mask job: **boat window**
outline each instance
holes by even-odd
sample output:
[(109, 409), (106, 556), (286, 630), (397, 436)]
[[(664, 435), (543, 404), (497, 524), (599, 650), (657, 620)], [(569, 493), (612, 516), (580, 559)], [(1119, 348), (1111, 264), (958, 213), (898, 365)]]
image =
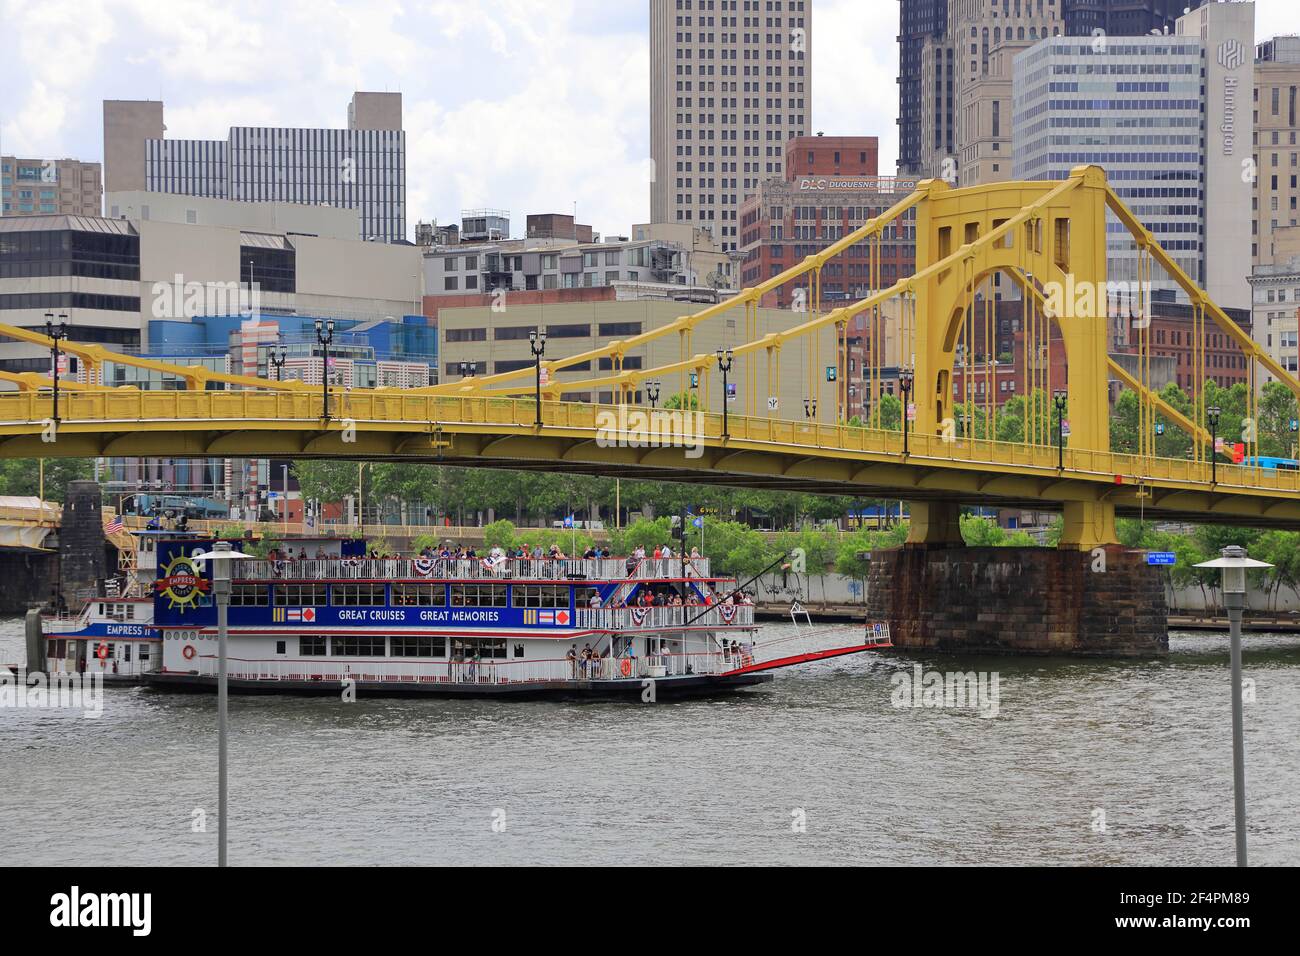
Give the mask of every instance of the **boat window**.
[(507, 587), (503, 584), (489, 584), (468, 583), (453, 585), (450, 590), (451, 607), (505, 607), (507, 603)]
[(327, 638), (324, 636), (304, 636), (299, 638), (299, 654), (302, 656), (325, 656), (327, 652)]
[(513, 585), (513, 606), (517, 608), (569, 608), (570, 588), (566, 585)]
[(410, 583), (397, 583), (393, 586), (392, 604), (398, 606), (444, 607), (446, 603), (446, 586), (442, 584)]
[(330, 656), (386, 657), (386, 639), (382, 637), (334, 637), (331, 643)]
[(579, 608), (589, 607), (593, 596), (599, 596), (599, 588), (588, 586), (574, 587), (575, 606)]
[(231, 588), (230, 607), (268, 606), (270, 600), (268, 586), (261, 584), (233, 584)]
[(309, 583), (290, 583), (281, 585), (275, 585), (273, 591), (273, 603), (277, 606), (322, 606), (326, 604), (326, 585)]
[(331, 585), (331, 601), (334, 606), (382, 606), (386, 604), (386, 585), (377, 583), (349, 583)]
[(123, 644), (123, 653), (122, 660), (125, 662), (129, 662), (131, 659), (131, 644)]
[(395, 636), (391, 639), (391, 657), (414, 657), (445, 658), (447, 653), (446, 637), (420, 636)]
[(284, 655), (286, 652), (286, 641), (282, 640), (276, 642), (276, 655)]
[(505, 659), (507, 655), (506, 640), (502, 639), (452, 637), (452, 653), (453, 659), (469, 659), (474, 658), (486, 660), (495, 659)]

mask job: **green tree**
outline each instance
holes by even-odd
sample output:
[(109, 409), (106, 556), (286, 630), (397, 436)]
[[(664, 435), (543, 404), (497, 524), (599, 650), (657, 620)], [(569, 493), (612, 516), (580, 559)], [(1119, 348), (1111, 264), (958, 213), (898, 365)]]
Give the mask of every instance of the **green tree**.
[[(44, 494), (46, 501), (65, 502), (68, 482), (94, 478), (94, 460), (89, 458), (46, 458), (44, 462)], [(37, 496), (41, 489), (41, 460), (34, 458), (0, 460), (0, 494), (16, 496)]]

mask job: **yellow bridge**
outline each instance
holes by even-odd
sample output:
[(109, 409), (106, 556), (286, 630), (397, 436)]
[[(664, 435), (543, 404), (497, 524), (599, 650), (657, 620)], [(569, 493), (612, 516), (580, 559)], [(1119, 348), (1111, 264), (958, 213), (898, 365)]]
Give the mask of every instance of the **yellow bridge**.
[[(1058, 182), (1012, 182), (956, 190), (933, 179), (877, 218), (784, 273), (691, 316), (592, 351), (545, 362), (540, 403), (532, 368), (416, 389), (330, 389), (328, 416), (322, 386), (224, 374), (113, 353), (99, 346), (61, 343), (87, 369), (83, 383), (60, 382), (57, 413), (50, 378), (32, 373), (2, 375), (17, 388), (0, 396), (0, 456), (257, 457), (392, 459), (470, 466), (543, 470), (907, 500), (912, 503), (912, 541), (919, 543), (959, 542), (958, 509), (962, 503), (1061, 508), (1067, 521), (1061, 547), (1086, 549), (1115, 541), (1115, 514), (1300, 529), (1300, 472), (1215, 464), (1199, 385), (1192, 394), (1193, 419), (1168, 406), (1149, 386), (1149, 323), (1139, 323), (1139, 373), (1132, 375), (1110, 362), (1106, 351), (1108, 312), (1104, 297), (1090, 314), (1056, 314), (1052, 288), (1106, 287), (1106, 216), (1109, 209), (1137, 241), (1140, 277), (1158, 266), (1187, 293), (1195, 316), (1194, 382), (1205, 381), (1204, 340), (1211, 324), (1234, 341), (1246, 359), (1252, 404), (1260, 368), (1300, 395), (1300, 385), (1192, 282), (1109, 188), (1101, 168), (1080, 167)], [(975, 364), (974, 338), (982, 327), (992, 337), (992, 277), (1001, 272), (1023, 291), (1026, 392), (1053, 393), (1051, 362), (1041, 360), (1056, 326), (1065, 351), (1070, 432), (1065, 449), (1057, 451), (1045, 407), (1029, 402), (1022, 443), (976, 438), (971, 406), (954, 404), (954, 372), (970, 383), (995, 373)], [(783, 371), (782, 350), (832, 329), (839, 349), (847, 349), (846, 325), (858, 316), (866, 320), (872, 412), (863, 425), (786, 420), (760, 402), (760, 374), (772, 392)], [(882, 428), (879, 365), (888, 322), (913, 368), (915, 414), (906, 434)], [(719, 357), (693, 353), (691, 335), (700, 324), (742, 313), (748, 336), (731, 350), (737, 394), (724, 418)], [(820, 279), (826, 264), (862, 242), (874, 292), (857, 302), (824, 310)], [(916, 273), (881, 290), (878, 245), (883, 231), (911, 209), (916, 220)], [(1138, 395), (1141, 425), (1136, 455), (1110, 452), (1108, 381), (1114, 376)], [(808, 309), (784, 332), (757, 336), (757, 311), (762, 295), (793, 281), (806, 283)], [(154, 370), (177, 377), (178, 390), (150, 391), (94, 385), (104, 361)], [(630, 405), (644, 381), (675, 381), (680, 393), (698, 395), (701, 413), (668, 412)], [(678, 336), (681, 361), (652, 369), (623, 369), (627, 352), (663, 336)], [(1192, 451), (1186, 460), (1155, 456), (1157, 414), (1189, 432)], [(559, 383), (554, 373), (601, 358), (611, 359), (609, 376)], [(560, 393), (598, 387), (616, 393), (622, 404), (605, 406), (560, 401)], [(52, 347), (38, 332), (0, 324), (0, 335)], [(809, 346), (795, 373), (815, 381), (821, 357)], [(995, 421), (995, 388), (989, 387), (982, 413)]]

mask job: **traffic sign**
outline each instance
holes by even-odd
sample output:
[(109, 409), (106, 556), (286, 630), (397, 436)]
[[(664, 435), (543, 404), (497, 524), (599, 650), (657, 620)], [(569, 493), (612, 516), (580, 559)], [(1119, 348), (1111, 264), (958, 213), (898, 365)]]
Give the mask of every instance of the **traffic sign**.
[(1147, 557), (1147, 561), (1148, 565), (1171, 566), (1176, 564), (1176, 554), (1173, 552), (1148, 552)]

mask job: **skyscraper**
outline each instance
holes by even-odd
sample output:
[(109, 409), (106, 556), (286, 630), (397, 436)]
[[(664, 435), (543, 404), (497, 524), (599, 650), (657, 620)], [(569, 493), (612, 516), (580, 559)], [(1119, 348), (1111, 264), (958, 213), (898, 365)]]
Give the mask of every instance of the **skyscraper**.
[(401, 93), (356, 93), (348, 107), (348, 129), (232, 127), (223, 140), (164, 139), (163, 103), (155, 101), (104, 101), (105, 193), (139, 190), (242, 201), (275, 201), (360, 209), (361, 238), (396, 242), (406, 238), (406, 186), (405, 135), (401, 126)]
[(689, 224), (708, 230), (727, 252), (737, 249), (739, 237), (739, 209), (746, 195), (766, 179), (783, 175), (785, 142), (807, 134), (811, 113), (812, 0), (650, 0), (652, 221)]
[(1202, 0), (933, 0), (900, 0), (899, 161), (899, 176), (939, 177), (964, 186), (1009, 178), (1011, 63), (1016, 54), (1042, 39), (1051, 36), (1132, 36), (1171, 31), (1184, 8), (1197, 8)]

